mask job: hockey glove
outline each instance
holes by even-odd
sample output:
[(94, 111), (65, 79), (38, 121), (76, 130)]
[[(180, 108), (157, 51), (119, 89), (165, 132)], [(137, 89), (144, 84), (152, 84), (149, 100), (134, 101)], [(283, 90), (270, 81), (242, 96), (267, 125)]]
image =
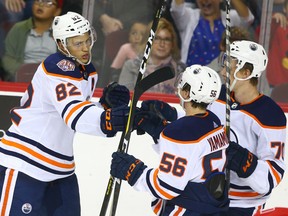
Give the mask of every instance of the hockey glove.
[(124, 105), (128, 105), (130, 98), (130, 93), (127, 87), (123, 85), (121, 85), (116, 82), (113, 82), (111, 83), (103, 89), (103, 93), (99, 101), (104, 108), (106, 111), (106, 109), (118, 107)]
[(227, 168), (236, 172), (238, 176), (242, 178), (246, 178), (250, 176), (254, 171), (255, 170), (258, 163), (258, 157), (249, 151), (238, 144), (230, 140), (228, 148), (226, 150), (227, 158), (228, 162), (227, 164)]
[(149, 111), (159, 114), (157, 115), (162, 115), (164, 119), (171, 122), (176, 120), (177, 118), (177, 112), (175, 108), (171, 106), (167, 103), (163, 101), (157, 100), (145, 100), (147, 101), (143, 101), (141, 105), (141, 110), (145, 111)]
[(147, 111), (140, 111), (135, 115), (134, 128), (136, 128), (138, 132), (138, 130), (147, 132), (153, 139), (156, 144), (159, 138), (160, 134), (162, 131), (167, 125), (167, 121), (155, 113)]
[(120, 152), (115, 152), (112, 154), (112, 158), (110, 174), (115, 177), (123, 180), (127, 180), (130, 185), (133, 186), (139, 178), (143, 172), (143, 171), (147, 166), (141, 161), (133, 156), (126, 153)]
[(122, 131), (125, 130), (126, 125), (128, 118), (130, 108), (128, 106), (124, 105), (122, 106), (110, 109), (105, 110), (101, 115), (101, 129), (103, 133), (107, 135), (107, 137), (113, 137), (118, 131)]

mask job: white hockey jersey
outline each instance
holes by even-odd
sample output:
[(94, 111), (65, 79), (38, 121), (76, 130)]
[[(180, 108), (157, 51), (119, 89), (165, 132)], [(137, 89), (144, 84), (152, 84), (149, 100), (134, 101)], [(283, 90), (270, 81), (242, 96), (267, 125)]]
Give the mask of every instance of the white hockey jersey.
[[(159, 167), (154, 169), (146, 168), (134, 186), (135, 190), (148, 191), (156, 200), (151, 204), (155, 214), (159, 215), (162, 208), (162, 199), (169, 200), (179, 196), (190, 182), (203, 183), (211, 173), (220, 172), (224, 172), (224, 165), (226, 161), (226, 157), (225, 150), (228, 145), (228, 141), (219, 119), (212, 112), (207, 112), (205, 115), (185, 116), (173, 122), (164, 129), (160, 136), (159, 143), (155, 146), (159, 149), (160, 161)], [(176, 205), (172, 205), (174, 209), (168, 211), (181, 211), (181, 215), (187, 210)], [(169, 208), (165, 208), (165, 215), (167, 212)], [(197, 193), (196, 190), (192, 193)]]
[(100, 116), (104, 109), (100, 106), (89, 101), (92, 96), (96, 85), (98, 76), (93, 65), (91, 64), (84, 66), (77, 67), (74, 61), (60, 53), (56, 53), (51, 55), (40, 64), (30, 84), (21, 99), (20, 107), (13, 108), (10, 112), (11, 116), (12, 124), (0, 142), (0, 165), (7, 167), (23, 172), (36, 179), (43, 181), (49, 181), (68, 176), (74, 173), (75, 166), (73, 152), (73, 140), (75, 131), (92, 135), (105, 136), (101, 130), (100, 125)]
[[(285, 169), (284, 158), (284, 149), (286, 137), (286, 118), (284, 113), (278, 105), (270, 98), (261, 94), (253, 102), (246, 104), (239, 104), (233, 97), (233, 92), (231, 93), (230, 116), (230, 137), (231, 141), (235, 141), (258, 157), (258, 164), (253, 174), (247, 178), (239, 178), (235, 172), (231, 171), (231, 179), (229, 195), (231, 207), (239, 207), (245, 208), (261, 206), (266, 202), (270, 195), (273, 188), (279, 184), (283, 177)], [(215, 113), (221, 120), (222, 124), (225, 124), (226, 118), (225, 87), (223, 86), (219, 99), (211, 105), (209, 109)]]

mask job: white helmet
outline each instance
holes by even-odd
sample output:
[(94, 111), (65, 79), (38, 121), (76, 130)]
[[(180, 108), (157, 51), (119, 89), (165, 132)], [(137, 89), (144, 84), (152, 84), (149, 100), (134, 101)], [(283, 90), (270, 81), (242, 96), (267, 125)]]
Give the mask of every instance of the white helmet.
[[(261, 45), (251, 41), (247, 41), (243, 40), (241, 41), (237, 41), (233, 42), (230, 46), (230, 56), (236, 58), (238, 61), (234, 75), (235, 79), (240, 80), (247, 80), (253, 77), (260, 77), (262, 73), (266, 69), (268, 62), (268, 58), (265, 50)], [(244, 79), (238, 78), (236, 75), (239, 70), (242, 69), (246, 62), (252, 64), (253, 66), (253, 70), (250, 76)]]
[[(96, 40), (96, 32), (90, 24), (89, 21), (79, 14), (74, 12), (68, 12), (65, 14), (60, 16), (56, 16), (53, 21), (52, 29), (53, 37), (58, 47), (58, 45), (57, 40), (60, 40), (63, 45), (65, 49), (68, 53), (68, 57), (75, 57), (70, 54), (70, 53), (67, 48), (67, 40), (65, 39), (69, 38), (82, 35), (90, 31), (90, 35), (92, 42), (92, 43), (90, 47), (90, 52), (93, 45)], [(91, 60), (91, 56), (90, 54), (90, 59), (88, 63), (85, 64), (89, 64)]]
[[(185, 102), (188, 102), (192, 100), (198, 103), (202, 102), (208, 104), (213, 102), (218, 99), (220, 93), (221, 87), (221, 81), (219, 76), (217, 72), (210, 68), (206, 66), (202, 66), (197, 64), (186, 68), (184, 72), (179, 75), (178, 82), (178, 94), (181, 100)], [(191, 86), (190, 87), (190, 98), (186, 99), (183, 98), (180, 93), (180, 90), (187, 85)]]

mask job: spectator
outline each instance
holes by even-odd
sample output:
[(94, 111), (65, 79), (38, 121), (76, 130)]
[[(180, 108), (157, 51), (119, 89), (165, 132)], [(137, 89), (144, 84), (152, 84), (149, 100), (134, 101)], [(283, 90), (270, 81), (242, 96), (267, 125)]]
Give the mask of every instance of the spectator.
[(124, 63), (127, 59), (134, 59), (138, 57), (139, 55), (143, 55), (145, 45), (146, 45), (148, 35), (147, 34), (147, 26), (144, 22), (137, 21), (133, 23), (129, 32), (129, 36), (128, 43), (122, 45), (119, 50), (111, 65), (111, 72), (112, 76), (111, 77), (112, 81), (117, 81), (118, 83), (119, 76)]
[[(257, 0), (244, 0), (245, 2), (248, 6), (254, 16), (253, 28), (255, 34), (255, 31), (259, 31), (260, 26), (262, 17), (262, 13), (265, 16), (267, 16), (268, 11), (262, 11), (263, 8), (263, 4), (265, 4), (265, 7), (270, 5), (269, 1)], [(267, 8), (267, 10), (272, 10), (273, 13), (281, 13), (283, 12), (284, 2), (286, 0), (274, 0), (273, 3), (273, 8)], [(265, 25), (269, 25), (269, 22), (268, 24)], [(257, 36), (257, 35), (258, 34), (254, 35)]]
[[(34, 0), (5, 0), (5, 5), (8, 12), (15, 13), (20, 13), (21, 17), (18, 21), (20, 21), (24, 19), (27, 19), (32, 16), (32, 5)], [(66, 14), (69, 10), (70, 11), (76, 12), (81, 14), (82, 12), (83, 0), (63, 0), (62, 14)], [(44, 3), (45, 0), (43, 0)]]
[[(177, 39), (175, 31), (172, 24), (164, 18), (161, 18), (159, 22), (153, 43), (151, 52), (147, 62), (146, 68), (145, 76), (162, 67), (168, 65), (175, 69), (176, 74), (182, 64), (179, 64), (180, 56), (179, 49), (177, 43)], [(125, 85), (129, 89), (133, 90), (139, 71), (140, 65), (142, 58), (131, 60), (127, 60), (124, 65), (121, 72), (119, 79), (119, 84)], [(155, 86), (147, 91), (154, 92), (170, 94), (175, 94), (176, 89), (174, 85), (176, 79), (172, 79), (161, 83)]]
[(7, 81), (15, 81), (15, 74), (17, 70), (22, 64), (29, 63), (39, 63), (45, 59), (49, 55), (56, 52), (57, 48), (51, 34), (51, 28), (54, 17), (61, 14), (62, 0), (54, 1), (56, 0), (41, 1), (43, 0), (34, 0), (32, 8), (33, 16), (26, 20), (17, 23), (12, 27), (7, 36), (5, 40), (5, 53), (3, 57), (3, 66), (8, 75)]
[[(1, 17), (0, 21), (1, 25), (0, 36), (0, 58), (2, 58), (4, 54), (4, 41), (8, 32), (15, 23), (25, 20), (31, 17), (32, 15), (32, 7), (34, 0), (2, 0), (4, 1), (0, 1), (0, 7)], [(62, 14), (68, 13), (66, 12), (68, 11), (73, 11), (81, 14), (82, 12), (82, 8), (83, 0), (62, 0), (64, 1), (62, 9)]]
[[(225, 30), (222, 34), (222, 36), (219, 47), (220, 49), (220, 55), (216, 58), (208, 65), (207, 66), (219, 72), (222, 70), (221, 59), (222, 55), (226, 52), (226, 33)], [(231, 43), (238, 40), (247, 40), (251, 39), (251, 35), (249, 31), (248, 32), (245, 28), (234, 26), (230, 28), (230, 43)]]
[(93, 25), (97, 32), (97, 40), (92, 52), (97, 55), (93, 55), (93, 61), (96, 67), (99, 68), (97, 71), (103, 73), (100, 77), (99, 83), (100, 87), (106, 86), (109, 79), (108, 73), (103, 72), (110, 69), (111, 62), (107, 62), (103, 61), (105, 37), (113, 32), (122, 31), (128, 32), (135, 21), (138, 20), (148, 23), (153, 19), (155, 11), (153, 4), (154, 0), (109, 0), (111, 1), (103, 0), (95, 1), (94, 6)]
[(0, 2), (0, 29), (0, 58), (2, 58), (4, 54), (4, 41), (6, 37), (7, 34), (11, 28), (16, 22), (21, 21), (30, 17), (32, 13), (32, 4), (34, 0), (27, 0), (26, 3), (21, 0), (3, 0), (1, 1)]
[(269, 63), (267, 67), (267, 71), (266, 74), (269, 85), (273, 88), (275, 86), (284, 83), (288, 83), (288, 30), (287, 26), (288, 20), (288, 0), (285, 1), (282, 13), (274, 13), (272, 17), (271, 32), (270, 36), (269, 57)]
[[(207, 65), (220, 54), (219, 46), (223, 31), (225, 31), (226, 12), (220, 10), (220, 0), (211, 1), (203, 0), (197, 0), (197, 4), (199, 8), (193, 9), (194, 8), (185, 7), (184, 0), (173, 0), (171, 6), (171, 13), (181, 37), (182, 43), (181, 51), (181, 60), (187, 65), (196, 64)], [(236, 9), (230, 11), (231, 26), (249, 26), (253, 21), (254, 17), (248, 7), (240, 0), (232, 0), (232, 6)]]
[(5, 6), (8, 12), (15, 13), (19, 16), (19, 20), (18, 21), (25, 19), (27, 19), (32, 16), (32, 5), (34, 0), (5, 0)]

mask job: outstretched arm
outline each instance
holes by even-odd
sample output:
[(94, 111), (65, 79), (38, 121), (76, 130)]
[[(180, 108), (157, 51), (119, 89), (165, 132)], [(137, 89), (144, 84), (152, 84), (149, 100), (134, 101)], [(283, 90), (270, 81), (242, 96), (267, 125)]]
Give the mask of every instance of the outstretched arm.
[(184, 4), (184, 0), (175, 0), (176, 5)]
[(233, 7), (234, 7), (240, 17), (247, 18), (248, 18), (249, 14), (249, 9), (247, 5), (241, 0), (232, 0), (231, 2)]
[(23, 0), (5, 0), (5, 6), (8, 11), (13, 12), (20, 12), (24, 9), (22, 8), (25, 8), (25, 1)]

